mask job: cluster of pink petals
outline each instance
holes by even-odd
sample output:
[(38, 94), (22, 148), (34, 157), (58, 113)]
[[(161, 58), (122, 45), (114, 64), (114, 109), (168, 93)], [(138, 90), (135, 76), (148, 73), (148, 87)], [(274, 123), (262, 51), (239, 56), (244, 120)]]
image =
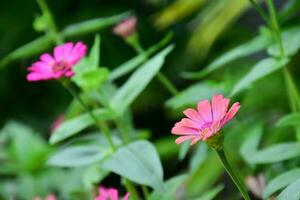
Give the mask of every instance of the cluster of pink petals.
[(137, 19), (135, 16), (131, 16), (118, 24), (113, 28), (113, 32), (117, 35), (123, 37), (127, 37), (129, 36), (136, 31), (136, 27)]
[(228, 107), (230, 103), (230, 99), (225, 98), (221, 95), (214, 95), (210, 104), (209, 100), (200, 101), (197, 106), (197, 110), (189, 108), (183, 112), (187, 118), (183, 118), (179, 123), (178, 121), (172, 129), (171, 132), (176, 135), (180, 135), (180, 137), (176, 139), (176, 143), (179, 144), (187, 140), (192, 140), (191, 143), (192, 145), (200, 140), (205, 141), (214, 135), (218, 133), (223, 126), (233, 118), (240, 108), (240, 104), (238, 102), (234, 103), (228, 112)]
[(62, 45), (60, 45), (54, 48), (53, 56), (47, 53), (41, 55), (40, 60), (32, 64), (28, 69), (29, 73), (27, 76), (27, 81), (38, 81), (43, 80), (58, 79), (62, 77), (70, 77), (74, 75), (72, 68), (86, 53), (87, 49), (86, 45), (81, 42), (74, 44), (71, 41)]
[[(118, 193), (119, 192), (115, 189), (111, 188), (100, 187), (99, 189), (99, 193), (97, 197), (96, 196), (95, 200), (119, 200)], [(123, 200), (128, 200), (130, 194), (128, 192), (123, 198)]]
[[(56, 200), (57, 199), (55, 195), (51, 194), (50, 194), (44, 199), (47, 200)], [(42, 198), (38, 197), (36, 197), (32, 200), (42, 200)]]

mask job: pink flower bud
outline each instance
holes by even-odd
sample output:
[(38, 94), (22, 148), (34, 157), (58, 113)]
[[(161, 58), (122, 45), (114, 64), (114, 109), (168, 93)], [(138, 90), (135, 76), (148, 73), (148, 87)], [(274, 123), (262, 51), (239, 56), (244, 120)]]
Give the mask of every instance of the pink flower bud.
[(131, 35), (136, 31), (136, 27), (137, 19), (135, 16), (131, 16), (118, 24), (113, 28), (113, 32), (117, 35), (121, 37), (127, 37)]

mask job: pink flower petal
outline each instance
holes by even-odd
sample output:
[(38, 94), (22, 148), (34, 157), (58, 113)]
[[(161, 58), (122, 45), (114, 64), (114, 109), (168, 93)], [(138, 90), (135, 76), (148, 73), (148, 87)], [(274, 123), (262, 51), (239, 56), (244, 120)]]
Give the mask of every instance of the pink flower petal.
[(198, 133), (197, 129), (194, 129), (187, 127), (184, 126), (179, 123), (176, 123), (174, 127), (172, 128), (171, 132), (176, 135), (197, 135)]
[(212, 111), (210, 103), (208, 100), (203, 100), (205, 101), (200, 101), (197, 108), (200, 115), (202, 119), (206, 122), (211, 122), (212, 120)]
[(130, 195), (130, 193), (127, 193), (123, 198), (123, 200), (128, 200), (128, 199)]
[(222, 121), (222, 126), (223, 126), (233, 118), (238, 111), (240, 107), (240, 105), (237, 101), (236, 103), (234, 103), (226, 114), (223, 120)]
[(183, 126), (188, 127), (195, 129), (201, 129), (203, 124), (198, 123), (188, 118), (184, 118), (178, 123), (181, 123)]
[(217, 121), (221, 120), (223, 108), (223, 96), (221, 95), (214, 95), (212, 99), (212, 107), (213, 121)]
[(176, 142), (174, 143), (179, 144), (187, 140), (190, 140), (196, 137), (197, 136), (181, 136), (174, 141)]
[(54, 57), (57, 63), (58, 62), (59, 62), (63, 60), (64, 53), (63, 48), (64, 50), (64, 45), (58, 45), (60, 46), (56, 46), (54, 49)]
[(55, 61), (54, 59), (50, 54), (46, 53), (44, 55), (43, 53), (40, 57), (40, 60), (48, 64), (49, 65), (53, 65)]
[(66, 59), (71, 55), (73, 47), (73, 43), (71, 42), (67, 42), (69, 43), (64, 44), (63, 49), (63, 55), (64, 59)]
[(204, 123), (205, 125), (205, 123), (197, 111), (193, 109), (189, 108), (183, 111), (183, 113), (188, 117), (194, 121), (200, 124), (201, 127)]

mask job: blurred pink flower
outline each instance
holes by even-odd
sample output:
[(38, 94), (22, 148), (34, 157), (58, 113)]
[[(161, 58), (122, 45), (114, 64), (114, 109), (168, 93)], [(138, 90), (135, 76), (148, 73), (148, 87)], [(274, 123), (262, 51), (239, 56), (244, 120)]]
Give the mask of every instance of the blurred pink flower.
[[(50, 194), (44, 199), (47, 200), (57, 200), (56, 196), (52, 194)], [(36, 197), (32, 200), (42, 200), (42, 198), (38, 197)]]
[[(117, 200), (119, 199), (118, 195), (118, 191), (116, 189), (110, 188), (100, 187), (99, 189), (99, 193), (97, 197), (96, 196), (95, 200)], [(130, 194), (128, 192), (123, 198), (123, 200), (128, 200)]]
[(77, 42), (76, 45), (70, 42), (62, 45), (56, 46), (54, 49), (54, 56), (47, 53), (41, 55), (40, 60), (32, 64), (28, 69), (29, 73), (27, 76), (27, 81), (36, 81), (54, 79), (58, 79), (62, 77), (70, 77), (74, 75), (72, 68), (86, 53), (87, 49), (86, 45), (81, 42)]
[(127, 37), (134, 33), (136, 31), (136, 27), (137, 19), (135, 16), (131, 16), (118, 24), (113, 28), (113, 32), (117, 35), (123, 37)]
[(179, 144), (187, 140), (191, 140), (191, 146), (200, 140), (205, 141), (214, 135), (218, 133), (223, 126), (232, 119), (240, 108), (240, 104), (237, 102), (233, 104), (231, 108), (227, 111), (231, 99), (225, 98), (221, 95), (214, 95), (212, 99), (212, 106), (208, 100), (200, 101), (197, 106), (197, 110), (189, 108), (182, 112), (188, 117), (181, 120), (181, 121), (176, 123), (174, 127), (172, 128), (171, 132), (176, 135), (182, 136), (176, 139), (176, 143)]
[(64, 121), (64, 116), (63, 115), (59, 115), (53, 122), (51, 125), (51, 132), (54, 132)]

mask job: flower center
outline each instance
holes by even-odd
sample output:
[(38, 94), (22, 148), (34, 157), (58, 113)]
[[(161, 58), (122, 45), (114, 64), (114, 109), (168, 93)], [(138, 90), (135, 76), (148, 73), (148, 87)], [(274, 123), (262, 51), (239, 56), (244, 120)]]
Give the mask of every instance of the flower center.
[(68, 67), (68, 64), (64, 61), (61, 61), (57, 62), (52, 66), (53, 72), (65, 71)]

